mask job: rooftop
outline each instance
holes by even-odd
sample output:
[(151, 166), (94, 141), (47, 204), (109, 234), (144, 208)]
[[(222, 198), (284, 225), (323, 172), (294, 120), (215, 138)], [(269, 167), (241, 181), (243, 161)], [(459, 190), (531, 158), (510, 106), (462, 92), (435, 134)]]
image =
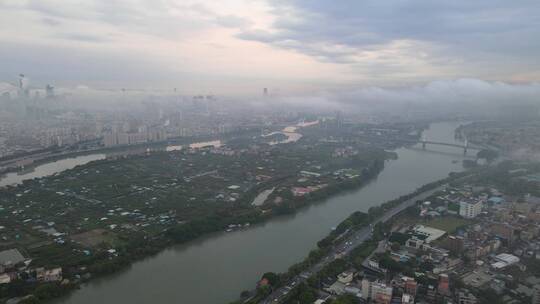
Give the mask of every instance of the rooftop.
[(414, 234), (419, 234), (424, 236), (426, 237), (425, 242), (430, 243), (430, 242), (438, 239), (447, 233), (445, 231), (434, 228), (421, 225), (416, 225), (413, 229)]
[(0, 264), (10, 264), (8, 263), (16, 264), (25, 260), (25, 259), (20, 252), (16, 249), (8, 249), (10, 250), (5, 250), (0, 252)]

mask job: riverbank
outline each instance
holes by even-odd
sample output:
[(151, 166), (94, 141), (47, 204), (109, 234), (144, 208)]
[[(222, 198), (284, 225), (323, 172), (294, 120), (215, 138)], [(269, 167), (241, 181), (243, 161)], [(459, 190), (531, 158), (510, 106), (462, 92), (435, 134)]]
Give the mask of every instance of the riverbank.
[[(93, 280), (68, 296), (53, 303), (86, 304), (99, 302), (132, 303), (140, 302), (169, 303), (171, 298), (183, 303), (197, 303), (214, 304), (227, 302), (238, 298), (238, 291), (251, 289), (262, 273), (268, 271), (285, 272), (289, 266), (303, 259), (309, 250), (334, 227), (354, 211), (359, 210), (365, 212), (371, 207), (408, 193), (425, 183), (445, 177), (450, 172), (458, 172), (462, 170), (461, 162), (452, 161), (464, 159), (462, 151), (446, 147), (429, 147), (425, 150), (402, 148), (395, 151), (399, 157), (395, 160), (387, 161), (384, 169), (378, 176), (359, 189), (341, 192), (326, 199), (297, 210), (294, 214), (286, 214), (232, 233), (218, 232), (181, 245), (168, 247), (151, 258), (136, 262), (125, 271)], [(455, 123), (437, 123), (426, 130), (428, 138), (444, 141), (451, 141), (454, 137)], [(212, 292), (208, 292), (208, 286), (212, 286)], [(310, 139), (305, 137), (301, 141)]]
[(191, 145), (203, 142), (208, 142), (220, 140), (227, 140), (236, 137), (257, 135), (260, 129), (249, 129), (238, 132), (233, 132), (222, 134), (219, 136), (211, 135), (171, 138), (163, 141), (126, 145), (108, 147), (100, 146), (95, 146), (91, 148), (85, 148), (81, 149), (79, 145), (62, 149), (57, 147), (53, 147), (36, 151), (24, 153), (20, 155), (13, 155), (4, 157), (0, 162), (0, 182), (7, 173), (15, 173), (27, 170), (32, 170), (38, 166), (65, 159), (98, 154), (113, 155), (135, 153), (144, 153), (148, 151), (167, 151), (168, 147), (187, 147)]
[[(352, 252), (364, 251), (364, 242), (381, 237), (385, 228), (377, 225), (387, 223), (406, 209), (415, 205), (417, 201), (425, 199), (443, 188), (445, 184), (468, 178), (478, 173), (480, 169), (476, 172), (468, 171), (455, 174), (443, 179), (424, 185), (413, 192), (369, 209), (367, 213), (355, 212), (343, 221), (326, 237), (317, 243), (317, 248), (311, 251), (304, 261), (291, 266), (287, 272), (279, 274), (270, 273), (262, 274), (262, 278), (273, 277), (272, 284), (260, 286), (256, 289), (249, 292), (244, 291), (240, 294), (244, 299), (231, 303), (235, 304), (278, 303), (294, 294), (296, 287), (313, 277), (318, 275), (323, 269), (336, 261), (348, 255)], [(372, 242), (371, 246), (377, 244)]]
[[(49, 178), (28, 180), (21, 186), (8, 188), (0, 194), (0, 199), (8, 211), (15, 210), (14, 217), (4, 217), (8, 236), (15, 235), (13, 247), (21, 248), (25, 256), (32, 257), (32, 267), (62, 267), (64, 281), (47, 285), (50, 292), (39, 295), (42, 301), (93, 278), (125, 269), (134, 262), (159, 253), (172, 245), (185, 243), (214, 232), (224, 230), (228, 227), (266, 222), (277, 215), (292, 214), (306, 206), (351, 189), (355, 189), (366, 185), (383, 170), (385, 160), (396, 156), (380, 149), (370, 148), (357, 148), (353, 157), (343, 158), (333, 157), (334, 146), (325, 145), (319, 149), (292, 143), (282, 147), (264, 146), (255, 151), (225, 147), (211, 147), (168, 152), (162, 151), (124, 156), (120, 160), (104, 159), (57, 174)], [(251, 204), (256, 195), (266, 187), (278, 187), (271, 203), (255, 207)], [(27, 283), (25, 293), (31, 293), (41, 287)], [(16, 295), (18, 291), (7, 289), (1, 294), (7, 297)], [(322, 173), (302, 170), (306, 163)], [(22, 215), (16, 209), (19, 205), (28, 206)], [(49, 234), (51, 238), (44, 238), (43, 232)], [(297, 188), (305, 191), (298, 195)], [(25, 232), (16, 236), (17, 231)]]
[[(60, 263), (65, 270), (64, 277), (70, 281), (47, 284), (48, 293), (41, 293), (42, 286), (34, 285), (26, 286), (26, 293), (37, 293), (42, 301), (51, 299), (70, 292), (82, 284), (94, 279), (126, 269), (134, 262), (150, 257), (173, 245), (190, 242), (202, 236), (223, 230), (234, 223), (248, 223), (255, 224), (264, 222), (279, 215), (292, 214), (306, 206), (325, 199), (343, 191), (358, 188), (363, 186), (377, 176), (384, 169), (384, 161), (375, 161), (371, 166), (364, 169), (361, 177), (342, 182), (338, 185), (329, 185), (325, 189), (283, 204), (276, 209), (267, 209), (265, 213), (256, 207), (247, 213), (237, 216), (222, 217), (214, 215), (210, 215), (196, 220), (180, 224), (156, 234), (149, 238), (141, 234), (131, 234), (130, 238), (125, 240), (122, 247), (116, 247), (114, 257), (105, 253), (63, 261), (47, 260), (48, 264)], [(100, 163), (110, 163), (110, 161), (101, 161), (78, 169), (77, 171), (101, 168)], [(71, 272), (75, 269), (81, 269), (84, 267), (86, 275), (75, 275), (80, 271)], [(7, 290), (4, 294), (11, 295), (13, 291)], [(36, 260), (38, 264), (41, 260), (39, 256)], [(25, 185), (30, 189), (31, 185)]]

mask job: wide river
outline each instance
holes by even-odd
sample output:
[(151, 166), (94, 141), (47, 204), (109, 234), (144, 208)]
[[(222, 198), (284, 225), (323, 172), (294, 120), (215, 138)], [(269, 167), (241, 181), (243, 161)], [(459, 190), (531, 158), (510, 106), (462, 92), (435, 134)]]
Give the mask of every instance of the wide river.
[[(58, 304), (72, 303), (77, 304), (111, 303), (126, 304), (144, 303), (163, 304), (175, 303), (188, 304), (224, 304), (237, 299), (242, 290), (252, 289), (262, 274), (268, 271), (283, 272), (291, 265), (303, 259), (319, 240), (330, 232), (331, 227), (335, 226), (352, 212), (358, 210), (366, 210), (371, 206), (377, 205), (412, 191), (424, 184), (445, 177), (452, 171), (456, 172), (462, 170), (463, 151), (458, 148), (428, 145), (426, 150), (417, 147), (396, 149), (399, 159), (388, 161), (384, 170), (377, 178), (361, 189), (341, 194), (300, 210), (294, 215), (278, 217), (263, 224), (253, 226), (248, 229), (227, 233), (215, 233), (199, 240), (167, 249), (154, 256), (135, 263), (127, 270), (92, 281), (73, 293), (54, 302)], [(454, 130), (460, 123), (433, 123), (425, 133), (427, 140), (446, 142), (454, 142)]]

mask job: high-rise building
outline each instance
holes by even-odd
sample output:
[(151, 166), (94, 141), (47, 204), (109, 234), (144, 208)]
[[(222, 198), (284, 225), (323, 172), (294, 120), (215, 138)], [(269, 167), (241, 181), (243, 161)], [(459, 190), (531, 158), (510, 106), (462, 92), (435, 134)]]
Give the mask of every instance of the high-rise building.
[(450, 250), (450, 252), (454, 254), (458, 254), (462, 252), (464, 247), (464, 241), (463, 237), (459, 236), (448, 236), (447, 241), (446, 239), (445, 245), (446, 249)]
[(459, 212), (460, 216), (461, 216), (465, 218), (474, 218), (480, 214), (482, 208), (482, 204), (481, 200), (476, 202), (461, 202), (460, 204), (460, 208)]
[(449, 283), (449, 278), (447, 274), (440, 274), (439, 277), (438, 289), (437, 289), (439, 294), (444, 295), (448, 295), (450, 294)]
[(373, 303), (382, 304), (390, 304), (392, 299), (393, 288), (381, 282), (376, 281), (372, 282), (364, 278), (361, 283), (362, 297), (366, 299), (370, 298)]
[(363, 299), (367, 300), (367, 299), (371, 297), (371, 283), (368, 279), (364, 278), (361, 282), (361, 291)]
[(54, 87), (49, 84), (47, 84), (46, 87), (46, 98), (53, 98), (54, 96)]
[(540, 285), (535, 285), (533, 290), (534, 290), (532, 298), (532, 304), (540, 304)]
[(263, 96), (268, 96), (268, 88), (263, 88)]
[(427, 288), (425, 297), (427, 301), (427, 302), (431, 303), (435, 303), (435, 301), (437, 297), (437, 292), (434, 286), (432, 285), (428, 285)]
[(393, 288), (388, 286), (387, 285), (383, 283), (373, 282), (371, 287), (372, 293), (372, 299), (374, 303), (381, 304), (390, 304), (392, 299)]
[(404, 287), (404, 292), (414, 297), (416, 296), (417, 288), (417, 282), (413, 279), (415, 278), (406, 278), (405, 280)]
[(24, 74), (20, 74), (19, 77), (18, 81), (19, 97), (24, 97), (28, 98), (30, 96), (30, 92), (28, 88), (28, 79)]
[(514, 230), (515, 230), (513, 226), (507, 223), (495, 223), (491, 225), (491, 229), (492, 233), (501, 238), (505, 240), (508, 244), (512, 244), (513, 243), (515, 238), (514, 234)]
[(120, 145), (128, 145), (129, 143), (129, 137), (127, 133), (117, 133), (117, 144)]
[(104, 136), (103, 142), (105, 146), (105, 147), (109, 147), (114, 146), (118, 144), (117, 133), (118, 132), (111, 132), (109, 133), (105, 133)]
[(477, 300), (475, 296), (467, 290), (462, 290), (458, 292), (458, 304), (476, 304), (477, 302)]

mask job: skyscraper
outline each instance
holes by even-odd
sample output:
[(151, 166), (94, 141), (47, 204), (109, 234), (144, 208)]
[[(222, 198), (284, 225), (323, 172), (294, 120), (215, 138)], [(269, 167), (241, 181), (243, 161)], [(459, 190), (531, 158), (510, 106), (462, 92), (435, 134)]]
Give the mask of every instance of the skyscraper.
[(54, 87), (52, 85), (48, 84), (46, 86), (46, 98), (53, 98), (54, 96)]

